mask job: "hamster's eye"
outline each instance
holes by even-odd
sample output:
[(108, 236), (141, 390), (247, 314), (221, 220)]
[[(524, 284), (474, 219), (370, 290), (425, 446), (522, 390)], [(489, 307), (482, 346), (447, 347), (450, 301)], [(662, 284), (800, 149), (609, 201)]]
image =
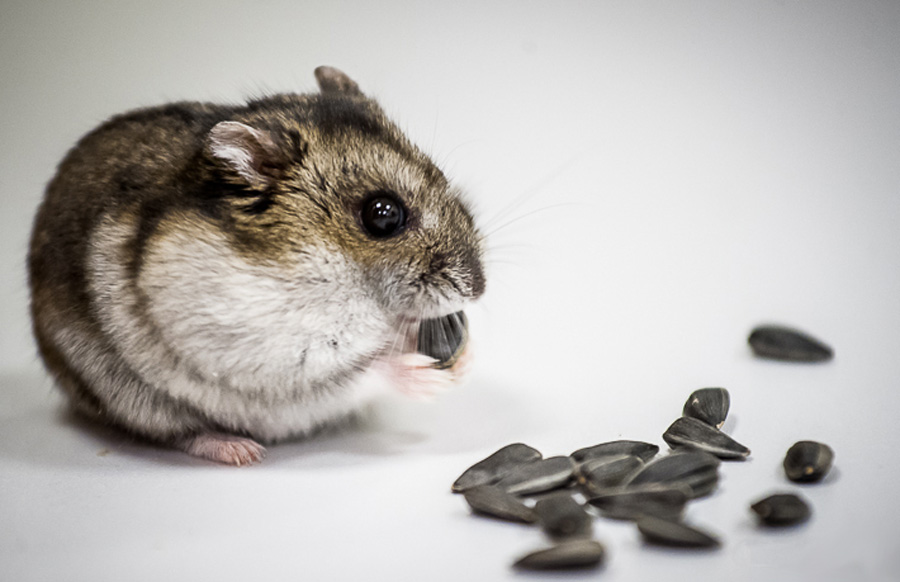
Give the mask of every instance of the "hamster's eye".
[(387, 238), (399, 234), (403, 229), (406, 223), (406, 212), (402, 204), (394, 194), (389, 192), (376, 192), (367, 199), (362, 207), (361, 218), (362, 225), (368, 234), (375, 238)]

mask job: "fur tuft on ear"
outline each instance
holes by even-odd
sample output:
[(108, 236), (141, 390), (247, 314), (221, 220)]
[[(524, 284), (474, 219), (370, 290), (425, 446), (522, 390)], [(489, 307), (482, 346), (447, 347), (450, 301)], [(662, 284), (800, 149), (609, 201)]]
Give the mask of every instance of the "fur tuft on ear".
[(223, 121), (214, 126), (208, 136), (209, 149), (214, 157), (224, 162), (236, 173), (251, 185), (267, 185), (272, 181), (271, 168), (278, 166), (279, 152), (277, 146), (267, 132), (261, 131), (242, 123), (231, 121)]
[(360, 95), (362, 94), (356, 82), (343, 72), (336, 68), (328, 66), (320, 66), (315, 69), (314, 73), (318, 84), (322, 93), (343, 93), (351, 95)]

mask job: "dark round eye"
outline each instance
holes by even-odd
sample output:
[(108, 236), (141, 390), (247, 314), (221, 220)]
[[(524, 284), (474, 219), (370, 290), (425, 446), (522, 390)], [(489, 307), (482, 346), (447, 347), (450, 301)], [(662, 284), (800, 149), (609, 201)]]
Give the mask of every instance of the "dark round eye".
[(400, 233), (406, 223), (406, 211), (395, 195), (385, 192), (378, 192), (367, 199), (362, 208), (361, 217), (362, 224), (368, 234), (375, 238), (387, 238)]

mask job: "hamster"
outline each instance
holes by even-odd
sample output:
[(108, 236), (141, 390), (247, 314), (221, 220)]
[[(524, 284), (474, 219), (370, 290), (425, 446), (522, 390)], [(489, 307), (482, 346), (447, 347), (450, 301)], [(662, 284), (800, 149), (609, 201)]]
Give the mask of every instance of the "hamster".
[(425, 395), (455, 380), (460, 368), (436, 369), (431, 358), (415, 351), (418, 322), (456, 312), (485, 292), (484, 242), (470, 210), (445, 176), (346, 74), (328, 66), (315, 69), (319, 92), (308, 94), (278, 94), (235, 106), (185, 102), (138, 110), (114, 117), (81, 139), (62, 161), (36, 214), (28, 258), (33, 329), (42, 360), (77, 411), (145, 438), (213, 461), (240, 466), (262, 460), (267, 444), (304, 435), (344, 417), (385, 389)]

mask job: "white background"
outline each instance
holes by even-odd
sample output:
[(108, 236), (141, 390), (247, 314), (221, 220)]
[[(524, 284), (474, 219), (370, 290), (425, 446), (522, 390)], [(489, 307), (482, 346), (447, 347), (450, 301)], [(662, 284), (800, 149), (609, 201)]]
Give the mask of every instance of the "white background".
[[(4, 1), (0, 6), (0, 269), (0, 580), (497, 580), (518, 578), (631, 580), (895, 580), (900, 578), (900, 503), (896, 449), (900, 399), (900, 4), (890, 1), (620, 2), (191, 2), (158, 0), (138, 3)], [(37, 359), (28, 324), (24, 260), (32, 216), (57, 162), (80, 136), (110, 115), (135, 107), (182, 99), (236, 102), (265, 92), (314, 90), (312, 70), (323, 63), (338, 66), (353, 76), (470, 195), (491, 242), (489, 293), (469, 312), (478, 354), (472, 381), (430, 404), (389, 398), (357, 429), (272, 448), (263, 465), (240, 469), (217, 466), (73, 422)], [(448, 486), (462, 470), (506, 443), (524, 440), (550, 456), (618, 437), (656, 442), (694, 388), (719, 385), (732, 391), (732, 416), (724, 428), (754, 452), (747, 462), (725, 463), (719, 492), (690, 506), (687, 519), (722, 536), (725, 545), (714, 553), (681, 552), (647, 547), (630, 524), (597, 520), (595, 534), (609, 549), (606, 568), (584, 574), (524, 576), (509, 567), (520, 554), (547, 544), (538, 530), (474, 517)], [(749, 330), (764, 321), (804, 328), (833, 345), (837, 358), (826, 365), (794, 365), (755, 360), (745, 342)], [(757, 528), (746, 506), (775, 490), (801, 491), (814, 507), (814, 518), (800, 529), (771, 533)], [(800, 487), (787, 483), (779, 466), (787, 448), (798, 439), (821, 439), (836, 450), (836, 467), (822, 485)]]

